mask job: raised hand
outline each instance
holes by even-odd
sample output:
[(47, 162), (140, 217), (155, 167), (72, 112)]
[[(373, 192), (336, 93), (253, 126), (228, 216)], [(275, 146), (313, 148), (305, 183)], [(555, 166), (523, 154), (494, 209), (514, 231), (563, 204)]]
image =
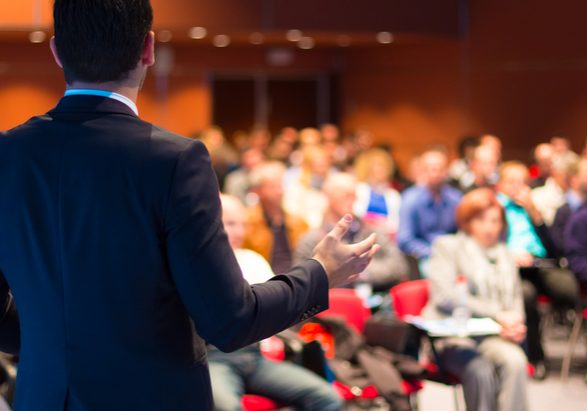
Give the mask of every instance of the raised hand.
[(352, 215), (347, 215), (336, 224), (336, 225), (315, 248), (313, 258), (322, 264), (328, 276), (330, 288), (338, 287), (348, 283), (354, 281), (361, 272), (365, 270), (375, 254), (379, 251), (380, 246), (375, 243), (375, 234), (360, 242), (355, 244), (344, 244), (342, 240), (344, 236), (349, 229), (353, 220)]

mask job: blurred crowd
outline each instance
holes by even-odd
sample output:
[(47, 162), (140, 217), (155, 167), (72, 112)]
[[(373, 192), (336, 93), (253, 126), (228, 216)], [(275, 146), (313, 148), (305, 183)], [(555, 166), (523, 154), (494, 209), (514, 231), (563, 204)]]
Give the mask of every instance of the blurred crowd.
[[(495, 135), (466, 136), (458, 146), (458, 158), (451, 160), (447, 146), (432, 146), (411, 160), (404, 175), (397, 166), (390, 144), (376, 144), (372, 134), (363, 130), (343, 136), (336, 125), (326, 124), (321, 127), (298, 130), (288, 127), (273, 136), (263, 129), (237, 134), (229, 143), (220, 128), (212, 127), (197, 136), (208, 148), (225, 200), (241, 204), (242, 230), (228, 229), (230, 237), (237, 236), (238, 249), (248, 250), (269, 264), (272, 273), (284, 272), (298, 262), (311, 257), (315, 246), (340, 218), (347, 214), (354, 214), (355, 220), (344, 240), (354, 243), (375, 233), (382, 250), (353, 286), (367, 298), (373, 293), (384, 292), (404, 281), (425, 278), (430, 281), (430, 300), (423, 314), (431, 318), (449, 317), (459, 302), (455, 291), (458, 278), (465, 277), (468, 293), (467, 308), (473, 317), (490, 317), (501, 325), (502, 335), (483, 339), (461, 339), (446, 341), (441, 352), (462, 382), (468, 410), (524, 410), (527, 362), (531, 363), (535, 379), (547, 377), (547, 357), (543, 348), (539, 302), (547, 298), (561, 321), (571, 323), (582, 306), (581, 287), (587, 288), (587, 197), (587, 157), (574, 152), (568, 139), (558, 136), (537, 146), (531, 154), (531, 161), (503, 161), (502, 141)], [(259, 265), (250, 258), (243, 264), (243, 271), (255, 271), (250, 265)]]

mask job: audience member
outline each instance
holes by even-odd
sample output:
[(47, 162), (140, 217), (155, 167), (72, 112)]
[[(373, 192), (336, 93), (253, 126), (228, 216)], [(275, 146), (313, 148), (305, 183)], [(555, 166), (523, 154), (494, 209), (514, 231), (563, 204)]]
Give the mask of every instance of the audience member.
[(298, 140), (298, 133), (296, 129), (291, 127), (284, 127), (281, 131), (270, 145), (268, 149), (268, 159), (279, 161), (286, 165), (290, 165), (290, 159)]
[(243, 150), (240, 159), (240, 168), (231, 172), (226, 177), (223, 190), (226, 194), (235, 196), (245, 203), (247, 203), (247, 195), (251, 188), (250, 174), (260, 164), (264, 161), (264, 156), (263, 151), (255, 147), (248, 147)]
[(206, 147), (210, 154), (211, 161), (219, 183), (220, 187), (224, 187), (224, 181), (227, 175), (238, 167), (238, 162), (239, 158), (238, 154), (232, 146), (225, 139), (222, 129), (216, 126), (212, 126), (203, 131), (199, 136), (202, 142)]
[(336, 171), (331, 168), (331, 160), (327, 153), (318, 145), (314, 146), (310, 145), (304, 149), (303, 156), (303, 161), (297, 176), (291, 183), (287, 184), (287, 171), (285, 179), (286, 183), (285, 186), (284, 207), (287, 212), (303, 219), (312, 228), (318, 228), (321, 224), (323, 215), (328, 203), (324, 195), (321, 191), (324, 181), (328, 175)]
[(570, 151), (563, 154), (555, 154), (552, 160), (550, 175), (543, 185), (532, 190), (532, 199), (547, 226), (551, 226), (554, 221), (557, 210), (566, 202), (566, 196), (570, 188), (570, 181), (573, 170), (577, 170), (577, 164), (580, 156)]
[(487, 145), (479, 145), (474, 151), (470, 163), (470, 172), (463, 175), (459, 182), (459, 187), (464, 193), (480, 188), (493, 188), (497, 182), (499, 161), (496, 151)]
[(558, 155), (565, 154), (572, 151), (571, 147), (571, 143), (569, 139), (565, 137), (557, 136), (555, 136), (551, 138), (550, 143), (552, 145), (554, 153)]
[(476, 339), (458, 338), (444, 339), (440, 353), (442, 363), (447, 371), (457, 376), (462, 383), (467, 410), (508, 411), (527, 409), (526, 388), (526, 357), (520, 345), (525, 338), (524, 311), (521, 284), (514, 259), (501, 239), (506, 227), (504, 210), (491, 189), (478, 189), (466, 194), (456, 211), (459, 230), (458, 234), (439, 237), (434, 243), (430, 260), (430, 300), (423, 314), (429, 318), (448, 318), (461, 303), (456, 287), (458, 277), (463, 275), (469, 292), (466, 300), (468, 309), (473, 317), (491, 317), (502, 326), (501, 335)]
[(528, 328), (528, 358), (536, 367), (536, 378), (544, 378), (546, 374), (545, 357), (541, 341), (540, 330), (540, 318), (537, 306), (537, 299), (539, 294), (543, 294), (549, 297), (555, 306), (561, 308), (576, 308), (579, 298), (578, 285), (573, 275), (570, 271), (560, 268), (556, 259), (557, 253), (541, 215), (535, 206), (531, 198), (531, 190), (528, 185), (529, 173), (526, 166), (518, 162), (509, 162), (502, 165), (500, 172), (500, 177), (497, 187), (499, 193), (498, 198), (506, 211), (506, 218), (508, 226), (507, 243), (520, 270), (520, 274), (525, 281), (524, 287), (526, 316)]
[[(568, 202), (558, 211), (553, 228), (563, 232), (562, 241), (564, 254), (568, 261), (569, 267), (575, 274), (583, 289), (587, 289), (587, 181), (587, 158), (582, 158), (579, 163), (576, 175), (571, 180), (571, 184), (572, 190), (567, 194)], [(555, 234), (558, 242), (559, 240), (559, 234)]]
[(503, 146), (502, 142), (500, 138), (494, 135), (489, 134), (485, 134), (480, 137), (479, 141), (480, 145), (488, 147), (494, 151), (494, 155), (498, 160), (498, 165), (502, 160), (502, 150)]
[(374, 147), (385, 151), (389, 155), (392, 161), (393, 166), (393, 172), (391, 178), (391, 187), (397, 191), (402, 192), (413, 184), (403, 173), (400, 167), (397, 166), (397, 162), (395, 157), (395, 153), (394, 146), (389, 143), (379, 143)]
[(565, 255), (564, 247), (565, 241), (564, 233), (570, 218), (587, 200), (587, 158), (583, 158), (578, 161), (575, 167), (571, 167), (570, 172), (570, 188), (565, 195), (565, 203), (557, 210), (554, 221), (550, 229), (553, 240), (555, 244), (559, 248), (561, 255)]
[(394, 241), (399, 225), (399, 213), (401, 202), (401, 195), (391, 187), (390, 181), (395, 168), (392, 158), (388, 153), (380, 149), (371, 149), (359, 155), (355, 163), (355, 174), (359, 181), (357, 188), (357, 200), (354, 206), (354, 213), (364, 221), (384, 228)]
[(321, 147), (321, 133), (315, 128), (304, 128), (299, 133), (299, 145), (294, 152), (290, 155), (290, 162), (292, 166), (287, 172), (285, 178), (286, 187), (292, 182), (296, 180), (301, 172), (301, 166), (304, 159), (304, 153), (310, 148)]
[[(408, 275), (408, 268), (407, 263), (398, 248), (390, 243), (385, 234), (380, 230), (374, 230), (363, 223), (360, 218), (356, 218), (351, 228), (345, 236), (343, 241), (351, 243), (368, 237), (374, 233), (377, 237), (376, 241), (382, 248), (361, 276), (362, 280), (369, 282), (375, 291), (386, 291), (392, 286), (406, 279)], [(301, 239), (296, 252), (294, 262), (301, 261), (312, 255), (312, 251), (328, 229), (333, 227), (336, 222), (345, 215), (353, 213), (353, 207), (356, 200), (357, 182), (354, 176), (346, 173), (337, 173), (328, 177), (323, 189), (328, 201), (328, 207), (325, 214), (322, 227), (311, 230)]]
[(445, 152), (438, 150), (430, 150), (421, 155), (419, 161), (422, 184), (410, 188), (403, 193), (398, 234), (398, 243), (402, 251), (406, 254), (414, 257), (422, 262), (421, 267), (424, 275), (426, 273), (425, 262), (429, 258), (432, 243), (439, 235), (455, 233), (457, 228), (454, 213), (456, 208), (462, 196), (460, 192), (446, 183), (448, 159)]
[(245, 248), (253, 250), (260, 254), (270, 263), (274, 273), (283, 273), (292, 267), (293, 253), (297, 246), (299, 240), (308, 230), (307, 224), (300, 218), (287, 214), (283, 208), (283, 178), (286, 168), (282, 163), (275, 161), (261, 164), (251, 173), (252, 192), (258, 196), (258, 204), (248, 209), (247, 214), (247, 230), (244, 242)]
[(331, 158), (332, 164), (338, 169), (342, 170), (345, 166), (347, 158), (347, 154), (340, 141), (340, 130), (336, 125), (329, 123), (321, 125), (320, 130), (323, 147)]
[(471, 170), (470, 166), (475, 150), (480, 145), (478, 136), (465, 136), (459, 141), (458, 148), (458, 152), (459, 158), (458, 158), (452, 162), (449, 168), (449, 178), (458, 185), (462, 185), (460, 181), (464, 178), (471, 178), (466, 176), (471, 174)]
[(271, 141), (271, 135), (267, 129), (263, 127), (255, 127), (251, 132), (248, 139), (248, 146), (259, 150), (264, 153), (268, 148)]
[(533, 189), (544, 185), (549, 177), (550, 177), (552, 164), (552, 159), (554, 155), (554, 150), (552, 145), (548, 143), (542, 143), (535, 147), (533, 155), (534, 163), (530, 169), (530, 175), (531, 179), (530, 185)]
[[(342, 401), (332, 387), (324, 380), (310, 371), (288, 362), (274, 362), (264, 358), (261, 354), (259, 344), (254, 344), (232, 353), (224, 353), (213, 347), (209, 347), (209, 364), (215, 408), (219, 411), (241, 411), (241, 398), (246, 392), (265, 396), (286, 405), (290, 405), (302, 410), (313, 411), (338, 411), (342, 409)], [(222, 196), (223, 213), (222, 217), (225, 229), (245, 278), (251, 284), (265, 282), (273, 276), (271, 269), (263, 257), (253, 251), (242, 248), (245, 232), (245, 209), (237, 197)]]

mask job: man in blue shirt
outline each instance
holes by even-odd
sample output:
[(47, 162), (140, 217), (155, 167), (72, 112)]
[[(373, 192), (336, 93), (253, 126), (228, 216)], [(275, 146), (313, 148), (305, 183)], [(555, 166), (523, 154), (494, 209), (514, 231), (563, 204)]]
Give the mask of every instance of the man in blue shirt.
[(528, 184), (529, 174), (527, 167), (519, 162), (508, 162), (501, 165), (498, 185), (498, 198), (505, 209), (508, 227), (507, 244), (519, 268), (524, 284), (524, 294), (527, 326), (528, 358), (536, 367), (535, 378), (540, 379), (546, 377), (545, 357), (541, 342), (540, 327), (540, 317), (537, 307), (537, 295), (547, 295), (557, 308), (576, 308), (579, 303), (579, 291), (577, 282), (573, 274), (568, 270), (560, 268), (558, 261), (558, 253), (540, 213), (532, 201), (530, 188)]
[(438, 236), (456, 232), (457, 228), (455, 220), (455, 210), (462, 196), (461, 192), (446, 183), (448, 175), (448, 158), (445, 152), (437, 149), (431, 149), (422, 154), (420, 158), (420, 164), (423, 184), (414, 186), (404, 192), (402, 198), (402, 203), (400, 211), (400, 223), (398, 233), (398, 245), (404, 253), (413, 257), (420, 261), (421, 270), (425, 272), (425, 263), (430, 255), (431, 244)]

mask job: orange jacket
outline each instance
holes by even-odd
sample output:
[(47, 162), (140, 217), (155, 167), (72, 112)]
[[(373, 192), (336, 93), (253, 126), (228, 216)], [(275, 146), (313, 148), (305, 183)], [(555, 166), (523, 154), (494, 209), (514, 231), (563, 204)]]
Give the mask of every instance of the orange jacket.
[[(262, 207), (258, 205), (247, 210), (247, 228), (245, 236), (244, 247), (253, 250), (260, 254), (268, 261), (270, 261), (273, 247), (273, 236), (271, 230), (266, 221)], [(300, 218), (291, 215), (285, 214), (285, 221), (287, 237), (292, 254), (292, 258), (298, 243), (301, 238), (308, 230), (307, 224)]]

